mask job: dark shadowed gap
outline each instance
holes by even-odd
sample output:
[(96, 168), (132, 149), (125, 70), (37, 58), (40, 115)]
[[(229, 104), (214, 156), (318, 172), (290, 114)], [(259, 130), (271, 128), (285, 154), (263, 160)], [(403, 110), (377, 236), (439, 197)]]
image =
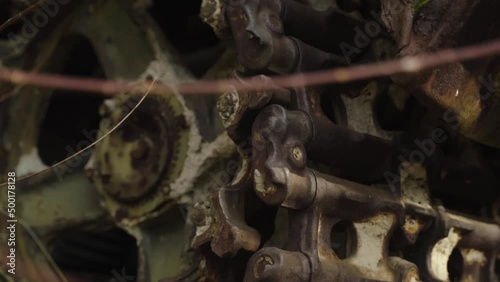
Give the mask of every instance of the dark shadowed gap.
[(182, 62), (196, 77), (201, 77), (213, 65), (223, 52), (225, 48), (215, 34), (211, 27), (200, 19), (199, 14), (202, 1), (200, 0), (171, 2), (162, 0), (154, 0), (149, 12), (160, 27), (168, 41), (172, 44), (179, 54)]
[(460, 281), (461, 275), (463, 271), (463, 259), (459, 248), (455, 248), (449, 258), (447, 266), (450, 281)]
[[(95, 134), (84, 134), (95, 132), (99, 127), (100, 117), (98, 113), (99, 107), (103, 100), (103, 96), (73, 91), (55, 90), (52, 95), (40, 131), (38, 143), (39, 154), (44, 164), (50, 165), (63, 159), (85, 147), (95, 140)], [(61, 70), (59, 73), (67, 75), (74, 75), (97, 78), (105, 78), (103, 71), (92, 47), (88, 41), (82, 37), (72, 37), (74, 45), (69, 52)]]
[(405, 101), (398, 101), (399, 103), (404, 104), (404, 106), (396, 105), (396, 101), (393, 99), (399, 99), (400, 97), (391, 98), (387, 92), (380, 95), (375, 102), (375, 109), (376, 119), (381, 129), (389, 131), (404, 131), (409, 129), (411, 120), (411, 116), (414, 111), (416, 107), (417, 103), (416, 99), (412, 95)]
[(332, 249), (338, 257), (340, 259), (345, 259), (355, 252), (356, 244), (356, 236), (354, 227), (352, 222), (346, 221), (343, 220), (335, 224), (332, 229), (330, 235), (330, 245)]
[(50, 242), (51, 254), (55, 262), (65, 273), (69, 273), (82, 277), (99, 277), (106, 281), (113, 279), (113, 270), (120, 274), (124, 268), (127, 275), (137, 276), (137, 262), (138, 252), (135, 239), (119, 228), (114, 228), (106, 231), (65, 231), (60, 233)]

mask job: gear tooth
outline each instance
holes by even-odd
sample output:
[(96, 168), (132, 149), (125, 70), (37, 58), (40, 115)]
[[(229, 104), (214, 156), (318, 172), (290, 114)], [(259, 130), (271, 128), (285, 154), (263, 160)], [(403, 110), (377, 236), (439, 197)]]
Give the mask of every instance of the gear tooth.
[[(139, 218), (147, 215), (160, 207), (173, 201), (169, 199), (170, 183), (174, 180), (169, 174), (173, 166), (179, 165), (180, 156), (182, 152), (180, 141), (182, 131), (188, 130), (188, 126), (181, 126), (176, 122), (181, 118), (185, 119), (183, 114), (174, 114), (174, 106), (172, 103), (179, 104), (178, 107), (183, 107), (179, 101), (172, 97), (150, 96), (143, 101), (142, 109), (145, 107), (153, 107), (153, 110), (148, 110), (147, 114), (159, 112), (159, 116), (154, 119), (155, 122), (159, 122), (161, 128), (167, 128), (165, 130), (169, 149), (166, 163), (159, 169), (159, 177), (157, 182), (153, 183), (154, 187), (150, 192), (143, 195), (138, 200), (122, 201), (113, 197), (103, 188), (103, 184), (98, 184), (103, 203), (110, 208), (115, 209), (126, 210), (129, 218)], [(121, 95), (114, 98), (115, 104), (115, 109), (124, 111), (122, 118), (133, 108), (142, 96), (137, 94), (135, 95)], [(134, 122), (138, 121), (137, 115), (131, 115), (129, 121)], [(99, 165), (96, 165), (96, 175), (99, 175)], [(145, 206), (151, 206), (147, 209), (142, 211), (140, 209)], [(96, 164), (102, 163), (97, 156)], [(137, 112), (145, 112), (138, 107)], [(96, 182), (100, 181), (96, 176)]]

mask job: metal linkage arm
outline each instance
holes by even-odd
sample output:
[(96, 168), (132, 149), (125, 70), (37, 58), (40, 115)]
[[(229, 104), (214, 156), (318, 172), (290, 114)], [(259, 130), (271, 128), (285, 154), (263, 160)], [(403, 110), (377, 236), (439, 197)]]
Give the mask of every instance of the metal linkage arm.
[[(226, 10), (226, 16), (232, 37), (238, 50), (240, 62), (249, 69), (255, 71), (269, 70), (278, 73), (288, 73), (298, 71), (310, 71), (332, 65), (346, 64), (346, 60), (338, 56), (313, 47), (293, 37), (287, 36), (289, 32), (295, 31), (298, 35), (303, 35), (306, 29), (298, 25), (296, 15), (300, 17), (307, 26), (324, 29), (332, 15), (325, 15), (321, 13), (312, 11), (312, 8), (289, 1), (275, 0), (262, 1), (258, 0), (233, 0), (228, 3)], [(308, 36), (310, 42), (321, 41), (318, 37), (314, 37)], [(293, 28), (285, 33), (284, 23), (289, 25)]]

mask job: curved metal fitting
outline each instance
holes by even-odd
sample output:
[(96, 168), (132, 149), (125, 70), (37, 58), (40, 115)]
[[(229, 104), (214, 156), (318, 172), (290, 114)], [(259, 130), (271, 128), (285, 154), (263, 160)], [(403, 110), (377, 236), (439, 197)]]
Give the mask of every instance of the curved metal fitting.
[[(235, 0), (228, 3), (226, 14), (239, 55), (240, 62), (247, 68), (254, 71), (269, 70), (278, 73), (288, 73), (296, 71), (309, 71), (325, 67), (329, 65), (343, 65), (347, 63), (345, 59), (313, 47), (293, 37), (286, 36), (283, 21), (286, 14), (291, 14), (287, 7), (290, 6), (292, 11), (297, 12), (301, 10), (313, 10), (308, 6), (297, 7), (289, 1), (277, 0), (262, 1), (258, 0)], [(305, 14), (312, 20), (316, 13)], [(291, 25), (295, 23), (290, 20)]]
[[(271, 105), (266, 108), (257, 116), (252, 129), (252, 139), (254, 163), (254, 189), (258, 196), (266, 203), (272, 205), (282, 205), (286, 207), (297, 209), (305, 208), (315, 199), (315, 187), (314, 178), (304, 169), (307, 158), (304, 145), (312, 134), (311, 126), (307, 115), (300, 111), (287, 111), (279, 105)], [(294, 190), (294, 187), (308, 187), (305, 189)]]
[(195, 207), (193, 214), (194, 221), (197, 226), (196, 234), (192, 242), (192, 247), (198, 247), (205, 243), (210, 242), (212, 251), (220, 257), (234, 257), (239, 250), (256, 251), (260, 245), (261, 239), (259, 232), (245, 223), (244, 212), (245, 191), (249, 183), (251, 176), (248, 170), (243, 169), (238, 181), (227, 187), (221, 187), (216, 194), (212, 198), (210, 203), (198, 203)]
[(287, 251), (272, 247), (265, 248), (256, 253), (250, 258), (245, 275), (244, 282), (256, 281), (308, 281), (311, 274), (311, 268), (308, 257), (304, 253)]
[(284, 35), (284, 30), (282, 22), (283, 4), (282, 0), (271, 0), (267, 1), (253, 0), (245, 0), (243, 1), (230, 1), (226, 13), (235, 43), (239, 52), (239, 58), (241, 63), (246, 67), (252, 70), (262, 70), (269, 69), (280, 73), (284, 73), (288, 72), (294, 68), (297, 62), (298, 55), (296, 46), (293, 41)]

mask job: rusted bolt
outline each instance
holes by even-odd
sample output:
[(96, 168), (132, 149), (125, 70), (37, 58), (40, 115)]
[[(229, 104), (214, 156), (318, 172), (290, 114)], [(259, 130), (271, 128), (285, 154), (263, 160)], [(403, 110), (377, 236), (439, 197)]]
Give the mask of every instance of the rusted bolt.
[(197, 226), (202, 226), (206, 224), (206, 219), (207, 215), (205, 207), (203, 202), (199, 203), (198, 203), (194, 206), (192, 214), (192, 218), (194, 222)]
[(269, 194), (274, 194), (277, 190), (276, 186), (271, 184), (272, 185), (267, 186), (266, 191)]
[(273, 259), (270, 256), (266, 255), (261, 255), (257, 260), (254, 266), (254, 275), (256, 278), (260, 278), (260, 275), (264, 272), (267, 265), (273, 265), (274, 263)]
[(296, 146), (292, 149), (292, 155), (295, 160), (301, 162), (303, 161), (303, 153), (300, 147)]
[(236, 112), (239, 105), (239, 98), (238, 93), (234, 92), (228, 92), (221, 96), (219, 100), (217, 105), (219, 112), (220, 117), (224, 120), (229, 120)]

